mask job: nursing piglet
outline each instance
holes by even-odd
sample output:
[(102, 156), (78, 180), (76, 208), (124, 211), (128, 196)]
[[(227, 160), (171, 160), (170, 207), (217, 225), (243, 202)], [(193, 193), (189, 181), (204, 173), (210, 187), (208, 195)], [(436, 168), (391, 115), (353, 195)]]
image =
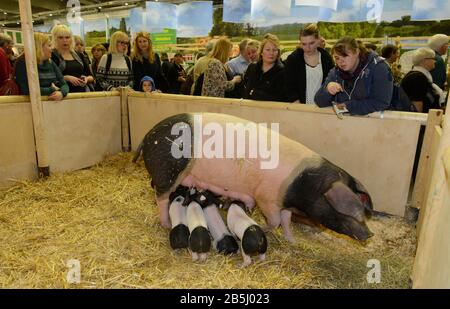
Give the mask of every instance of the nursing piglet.
[(169, 200), (170, 204), (169, 209), (169, 214), (172, 226), (169, 236), (170, 244), (173, 249), (181, 249), (189, 247), (189, 230), (187, 226), (187, 209), (186, 205), (183, 205), (186, 199), (186, 195), (189, 194), (189, 188), (183, 186), (179, 186), (174, 192), (170, 194)]
[(265, 233), (257, 223), (246, 214), (244, 202), (236, 201), (232, 201), (228, 209), (227, 218), (227, 224), (231, 232), (241, 241), (240, 245), (243, 258), (243, 262), (242, 267), (245, 267), (251, 264), (251, 256), (258, 255), (260, 260), (264, 260), (267, 249), (267, 239)]
[(218, 205), (220, 202), (216, 196), (212, 192), (208, 191), (198, 193), (195, 199), (202, 207), (206, 219), (207, 225), (213, 239), (213, 245), (217, 251), (226, 255), (236, 253), (239, 249), (238, 245), (235, 239), (231, 234), (225, 224), (219, 212)]
[(211, 241), (209, 232), (207, 227), (207, 223), (204, 215), (202, 207), (195, 200), (195, 196), (192, 196), (196, 194), (195, 189), (192, 189), (191, 196), (191, 201), (187, 207), (187, 222), (190, 234), (189, 239), (189, 248), (191, 252), (193, 261), (205, 261), (211, 246)]

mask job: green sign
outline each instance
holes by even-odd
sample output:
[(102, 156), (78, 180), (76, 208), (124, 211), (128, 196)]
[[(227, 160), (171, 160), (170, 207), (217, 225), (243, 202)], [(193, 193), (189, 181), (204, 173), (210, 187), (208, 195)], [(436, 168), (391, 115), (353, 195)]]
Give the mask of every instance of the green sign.
[(176, 36), (176, 29), (164, 29), (163, 32), (159, 33), (152, 33), (151, 36), (152, 43), (156, 46), (159, 45), (176, 44), (177, 43)]
[(20, 32), (16, 32), (16, 43), (18, 44), (22, 44), (22, 33)]

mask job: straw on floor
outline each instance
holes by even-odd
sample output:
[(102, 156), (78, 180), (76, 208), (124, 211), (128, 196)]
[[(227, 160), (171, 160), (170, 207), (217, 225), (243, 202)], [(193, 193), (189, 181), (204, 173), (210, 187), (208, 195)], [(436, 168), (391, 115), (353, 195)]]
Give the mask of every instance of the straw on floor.
[[(52, 176), (48, 179), (35, 182), (17, 182), (16, 186), (0, 191), (0, 288), (247, 288), (407, 288), (412, 267), (416, 241), (414, 228), (404, 222), (402, 218), (376, 218), (367, 223), (375, 236), (363, 244), (330, 231), (297, 224), (292, 224), (297, 244), (291, 244), (284, 240), (280, 229), (268, 233), (269, 246), (265, 261), (256, 261), (246, 268), (239, 269), (242, 259), (240, 255), (224, 256), (211, 251), (205, 263), (193, 263), (187, 251), (175, 252), (169, 247), (168, 232), (159, 225), (158, 214), (147, 172), (141, 160), (136, 164), (131, 163), (132, 153), (122, 153), (105, 159), (102, 163), (88, 169)], [(366, 263), (371, 259), (380, 260), (381, 272), (381, 283), (368, 283), (367, 274), (374, 266)], [(80, 283), (69, 283), (67, 277), (70, 270), (68, 262), (71, 258), (80, 262)], [(256, 210), (252, 216), (260, 223), (264, 222), (262, 215)]]

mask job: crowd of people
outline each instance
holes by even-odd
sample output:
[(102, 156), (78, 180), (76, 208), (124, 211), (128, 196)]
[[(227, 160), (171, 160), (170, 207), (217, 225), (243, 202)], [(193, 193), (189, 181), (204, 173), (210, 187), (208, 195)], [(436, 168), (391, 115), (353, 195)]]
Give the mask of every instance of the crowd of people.
[[(244, 39), (239, 45), (239, 56), (229, 59), (233, 46), (227, 37), (211, 40), (205, 47), (205, 54), (198, 54), (194, 66), (185, 71), (183, 55), (177, 52), (170, 62), (166, 53), (161, 53), (161, 57), (154, 51), (149, 33), (142, 31), (135, 34), (132, 42), (126, 33), (117, 30), (111, 37), (109, 43), (93, 45), (91, 49), (91, 59), (86, 52), (84, 42), (80, 37), (72, 35), (71, 29), (64, 25), (57, 25), (52, 29), (51, 42), (47, 35), (39, 33), (34, 34), (37, 66), (42, 96), (46, 95), (51, 100), (60, 100), (70, 92), (111, 91), (123, 86), (138, 91), (250, 99), (254, 100), (312, 104), (322, 107), (334, 105), (339, 109), (357, 115), (365, 115), (372, 112), (400, 108), (392, 102), (400, 99), (399, 93), (404, 93), (408, 104), (401, 110), (427, 112), (431, 108), (442, 108), (446, 101), (447, 70), (444, 58), (447, 54), (449, 36), (442, 34), (433, 35), (428, 42), (428, 46), (417, 49), (412, 57), (413, 68), (403, 77), (398, 62), (400, 50), (396, 45), (384, 45), (379, 54), (375, 44), (365, 44), (351, 37), (343, 37), (329, 50), (325, 49), (325, 41), (320, 35), (317, 25), (309, 24), (299, 31), (299, 45), (283, 62), (280, 57), (280, 42), (275, 35), (267, 33), (260, 42), (252, 39)], [(29, 89), (24, 55), (16, 58), (11, 50), (13, 43), (10, 37), (0, 33), (0, 95), (29, 94)]]

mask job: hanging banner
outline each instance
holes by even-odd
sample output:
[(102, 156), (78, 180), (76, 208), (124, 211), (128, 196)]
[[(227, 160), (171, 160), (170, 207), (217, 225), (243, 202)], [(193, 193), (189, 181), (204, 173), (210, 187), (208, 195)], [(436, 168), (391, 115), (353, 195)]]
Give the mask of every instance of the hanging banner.
[(320, 15), (319, 19), (322, 21), (335, 22), (352, 22), (373, 21), (380, 22), (382, 17), (384, 0), (339, 0), (336, 11), (328, 8), (320, 8)]
[(435, 20), (433, 21), (450, 19), (450, 0), (414, 0), (412, 12), (411, 16), (411, 20)]
[(177, 44), (177, 37), (176, 30), (174, 29), (164, 29), (163, 32), (157, 33), (151, 33), (151, 35), (152, 45), (155, 46), (173, 44)]
[(146, 2), (146, 7), (145, 11), (146, 13), (145, 30), (149, 32), (162, 32), (164, 28), (171, 29), (177, 29), (177, 5), (169, 3), (151, 2)]
[(199, 1), (195, 2), (188, 2), (181, 4), (177, 6), (177, 37), (203, 37), (208, 35), (211, 30), (213, 26), (213, 5), (212, 1)]
[(413, 5), (413, 0), (384, 0), (384, 3), (382, 17), (382, 21), (391, 22), (395, 20), (400, 20), (404, 16), (411, 16)]
[(295, 5), (298, 6), (315, 6), (332, 9), (332, 10), (336, 10), (337, 8), (338, 0), (295, 0)]
[(249, 22), (251, 17), (251, 6), (252, 0), (224, 0), (223, 3), (223, 19), (222, 17), (223, 22), (244, 23)]

